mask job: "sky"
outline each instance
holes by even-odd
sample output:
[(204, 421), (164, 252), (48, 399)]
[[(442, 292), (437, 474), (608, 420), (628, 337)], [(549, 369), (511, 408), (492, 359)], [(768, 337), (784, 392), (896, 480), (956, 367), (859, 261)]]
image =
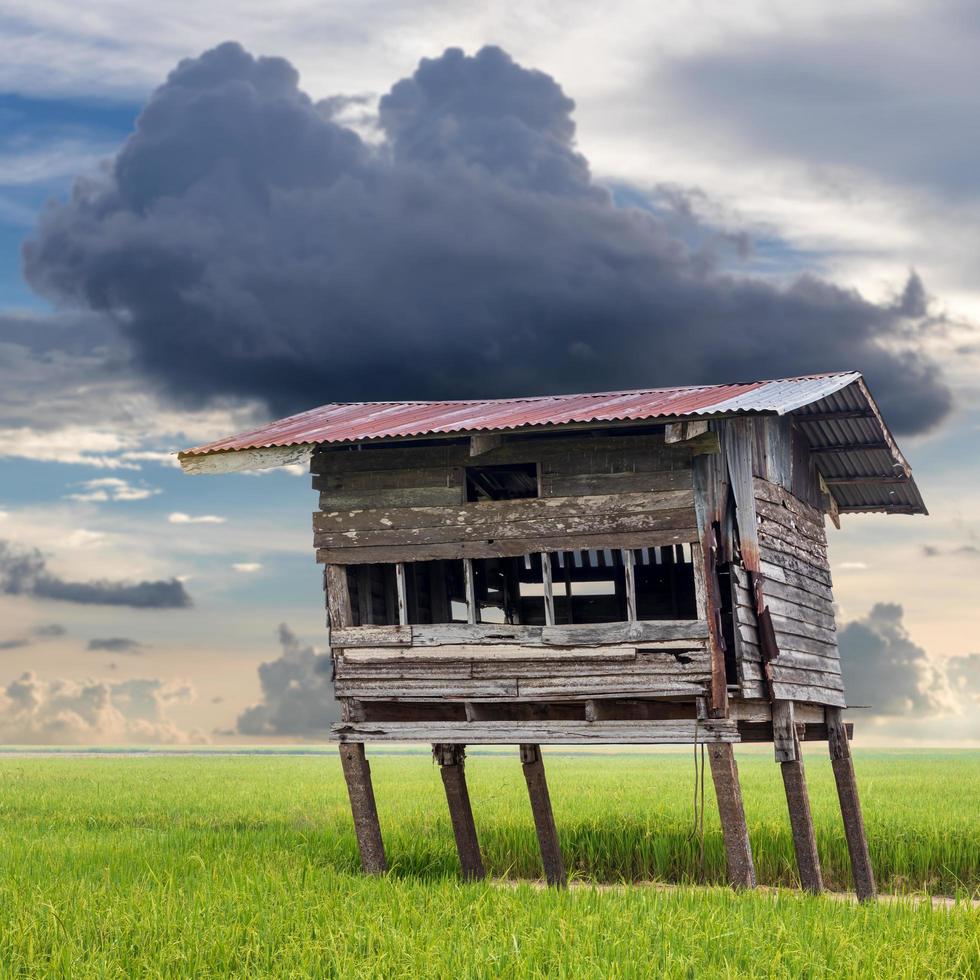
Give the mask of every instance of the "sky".
[(321, 582), (309, 531), (315, 496), (300, 469), (188, 478), (175, 465), (174, 451), (331, 400), (496, 396), (751, 380), (820, 371), (863, 371), (915, 472), (931, 516), (845, 515), (842, 531), (829, 530), (845, 681), (864, 744), (980, 744), (980, 499), (980, 279), (980, 16), (972, 3), (865, 2), (844, 7), (809, 3), (409, 3), (149, 4), (41, 2), (0, 9), (0, 744), (263, 743), (322, 740), (331, 715)]

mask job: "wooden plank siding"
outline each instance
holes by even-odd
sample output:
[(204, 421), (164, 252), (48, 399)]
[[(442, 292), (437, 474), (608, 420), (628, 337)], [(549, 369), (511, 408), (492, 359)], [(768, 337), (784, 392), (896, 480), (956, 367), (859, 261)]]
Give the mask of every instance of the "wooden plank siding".
[(539, 498), (467, 503), (465, 499), (465, 466), (471, 462), (467, 445), (365, 450), (357, 452), (321, 451), (313, 455), (314, 487), (320, 491), (320, 511), (314, 515), (314, 540), (318, 561), (328, 564), (382, 563), (444, 559), (514, 557), (526, 554), (607, 547), (629, 549), (689, 543), (697, 538), (691, 467), (695, 452), (705, 451), (705, 437), (667, 446), (662, 435), (605, 438), (533, 439), (503, 444), (480, 455), (479, 465), (533, 463), (539, 468)]
[[(765, 579), (765, 595), (780, 653), (768, 666), (776, 697), (835, 706), (844, 706), (844, 687), (841, 673), (823, 513), (782, 486), (756, 476), (754, 485), (761, 569)], [(763, 666), (750, 647), (741, 669), (749, 690), (764, 683)], [(737, 593), (737, 613), (740, 626), (751, 626), (753, 610), (745, 608), (747, 592), (741, 585)]]

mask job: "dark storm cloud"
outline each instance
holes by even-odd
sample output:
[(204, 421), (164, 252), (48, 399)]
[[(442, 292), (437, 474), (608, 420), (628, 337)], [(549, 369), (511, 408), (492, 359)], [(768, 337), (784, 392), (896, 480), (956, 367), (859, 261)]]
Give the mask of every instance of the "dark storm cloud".
[(87, 647), (88, 651), (97, 651), (135, 654), (144, 651), (144, 646), (140, 642), (132, 639), (120, 637), (111, 637), (107, 638), (94, 638), (88, 641)]
[(237, 733), (248, 735), (280, 735), (323, 736), (331, 723), (339, 719), (338, 705), (333, 695), (331, 682), (332, 662), (329, 654), (319, 653), (311, 646), (303, 645), (286, 625), (281, 624), (277, 633), (282, 652), (277, 659), (261, 664), (258, 670), (262, 693), (261, 703), (248, 707), (237, 719)]
[(19, 550), (0, 540), (0, 593), (75, 603), (157, 609), (186, 608), (192, 605), (191, 597), (178, 579), (134, 582), (119, 582), (102, 580), (88, 581), (72, 581), (63, 579), (48, 571), (45, 557), (37, 550)]
[(178, 66), (153, 96), (105, 178), (78, 182), (69, 203), (49, 206), (24, 254), (29, 281), (44, 295), (117, 318), (144, 373), (190, 405), (221, 395), (261, 396), (275, 413), (287, 413), (332, 400), (492, 396), (725, 381), (843, 369), (863, 370), (895, 429), (920, 432), (939, 421), (950, 408), (950, 392), (923, 348), (930, 325), (915, 280), (895, 304), (872, 304), (856, 293), (806, 275), (784, 288), (721, 272), (711, 251), (690, 247), (648, 209), (620, 207), (596, 184), (574, 142), (573, 103), (548, 75), (520, 67), (496, 47), (469, 57), (452, 48), (393, 86), (378, 106), (378, 145), (369, 145), (337, 120), (335, 102), (316, 103), (299, 90), (297, 72), (282, 58), (254, 58), (235, 44), (226, 44)]
[(848, 622), (839, 634), (839, 645), (848, 702), (855, 705), (870, 705), (877, 715), (932, 714), (948, 708), (948, 688), (946, 674), (929, 656), (925, 650), (912, 641), (903, 622), (903, 607), (895, 603), (876, 603), (865, 618)]

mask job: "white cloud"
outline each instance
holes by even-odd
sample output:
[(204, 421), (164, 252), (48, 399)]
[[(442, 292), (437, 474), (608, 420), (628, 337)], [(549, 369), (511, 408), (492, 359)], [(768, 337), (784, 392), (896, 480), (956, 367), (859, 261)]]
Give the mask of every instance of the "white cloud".
[(26, 671), (0, 691), (0, 741), (6, 744), (59, 744), (158, 743), (169, 744), (208, 741), (199, 731), (188, 732), (180, 729), (168, 714), (171, 707), (192, 702), (196, 695), (188, 683), (164, 681), (154, 678), (114, 682), (70, 679), (42, 680), (32, 671)]
[(68, 498), (79, 502), (136, 501), (145, 499), (163, 492), (159, 489), (142, 485), (135, 485), (123, 479), (111, 477), (83, 481), (80, 485), (83, 491), (66, 495)]
[(870, 565), (862, 561), (843, 561), (838, 563), (835, 567), (841, 570), (847, 570), (860, 571), (870, 569)]
[(179, 512), (174, 512), (169, 514), (168, 519), (169, 523), (176, 524), (221, 524), (226, 523), (226, 518), (216, 515), (207, 514), (194, 516)]
[(24, 458), (38, 461), (88, 465), (99, 468), (139, 470), (137, 463), (123, 461), (116, 455), (125, 445), (120, 433), (77, 426), (68, 426), (48, 431), (26, 427), (0, 429), (0, 457)]
[(232, 567), (236, 572), (248, 574), (259, 572), (263, 567), (261, 563), (255, 562), (242, 562), (240, 563), (233, 563)]
[(54, 141), (13, 151), (8, 145), (5, 152), (0, 152), (0, 185), (21, 186), (47, 182), (60, 178), (72, 177), (95, 170), (100, 162), (111, 155), (115, 148), (111, 143), (92, 143), (69, 139)]

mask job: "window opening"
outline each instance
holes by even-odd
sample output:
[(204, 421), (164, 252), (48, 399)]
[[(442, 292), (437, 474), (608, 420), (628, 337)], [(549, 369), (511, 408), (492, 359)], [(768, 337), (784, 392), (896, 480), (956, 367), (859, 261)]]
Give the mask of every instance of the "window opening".
[[(604, 548), (548, 554), (543, 558), (551, 563), (552, 593), (556, 625), (623, 622), (628, 620), (626, 574), (622, 550)], [(523, 556), (472, 560), (476, 623), (546, 625), (542, 556), (536, 553)], [(680, 545), (671, 547), (634, 549), (633, 557), (637, 620), (696, 619), (696, 602), (690, 546)], [(468, 616), (463, 560), (432, 560), (404, 563), (407, 616), (409, 624), (467, 623)], [(355, 625), (398, 625), (397, 581), (394, 563), (348, 566), (348, 581)], [(722, 593), (730, 602), (730, 588), (723, 584)]]
[(491, 500), (506, 500), (539, 497), (537, 463), (517, 463), (466, 467), (466, 493), (468, 502), (477, 502)]
[[(431, 560), (404, 563), (408, 622), (414, 624), (465, 623), (467, 618), (463, 564), (461, 560)], [(355, 625), (398, 625), (396, 572), (394, 562), (348, 566), (348, 584)]]

